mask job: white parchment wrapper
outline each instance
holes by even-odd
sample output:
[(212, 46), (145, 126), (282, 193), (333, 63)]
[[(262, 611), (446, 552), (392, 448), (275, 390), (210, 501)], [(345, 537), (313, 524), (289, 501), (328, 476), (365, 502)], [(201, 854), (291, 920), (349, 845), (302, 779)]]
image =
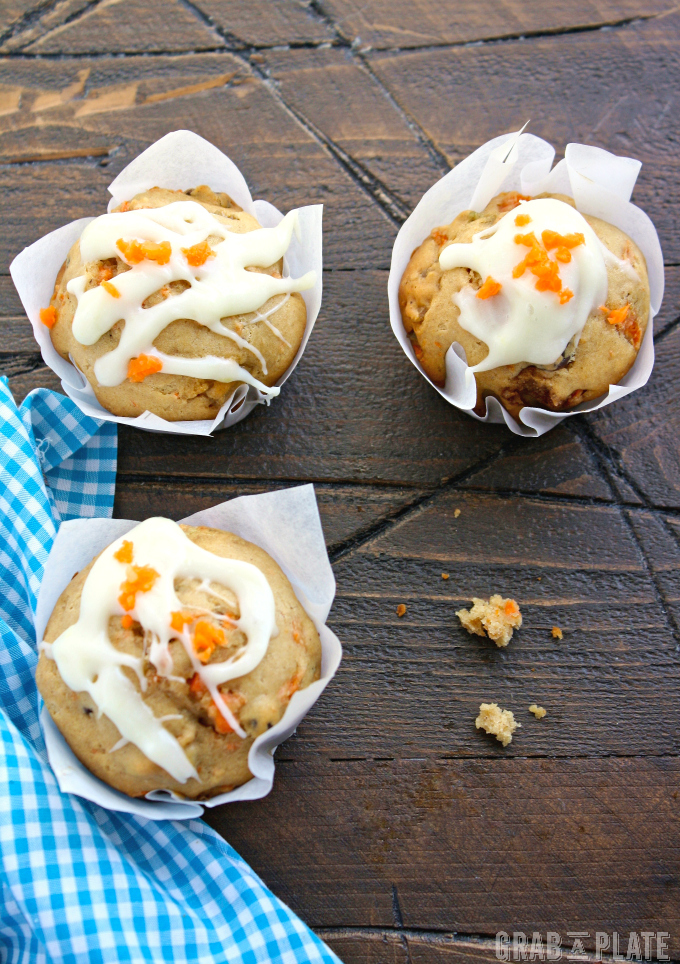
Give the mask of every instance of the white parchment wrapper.
[[(195, 514), (181, 521), (188, 524), (209, 526), (232, 532), (260, 546), (278, 563), (291, 583), (299, 601), (314, 623), (321, 638), (322, 658), (320, 679), (293, 695), (281, 720), (252, 743), (248, 759), (252, 779), (234, 790), (200, 802), (186, 801), (168, 791), (153, 791), (144, 799), (134, 799), (106, 785), (85, 768), (69, 747), (44, 706), (41, 717), (49, 761), (62, 791), (75, 794), (110, 809), (156, 819), (187, 819), (202, 815), (204, 807), (213, 807), (227, 802), (261, 799), (272, 789), (275, 768), (273, 756), (275, 748), (291, 735), (335, 674), (342, 656), (341, 643), (325, 623), (335, 595), (335, 580), (327, 554), (313, 486), (309, 484), (272, 493), (240, 497)], [(55, 604), (75, 573), (83, 569), (98, 553), (139, 524), (132, 520), (88, 519), (62, 522), (47, 562), (39, 595), (36, 616), (36, 635), (40, 642)]]
[[(539, 437), (570, 415), (599, 409), (646, 385), (654, 364), (653, 320), (661, 305), (664, 286), (663, 259), (658, 235), (649, 217), (629, 200), (641, 165), (639, 161), (613, 155), (602, 149), (579, 144), (567, 144), (564, 159), (552, 168), (555, 151), (550, 144), (534, 135), (516, 132), (498, 137), (486, 143), (460, 163), (428, 190), (399, 231), (393, 249), (388, 286), (391, 326), (398, 341), (414, 365), (444, 399), (479, 421), (506, 424), (513, 433), (529, 437)], [(399, 285), (412, 253), (428, 236), (434, 227), (450, 223), (459, 213), (467, 209), (481, 211), (497, 193), (512, 190), (531, 196), (544, 192), (561, 193), (572, 197), (580, 213), (596, 216), (620, 228), (636, 242), (646, 258), (651, 292), (650, 319), (635, 363), (625, 377), (604, 396), (564, 413), (556, 413), (533, 407), (523, 407), (517, 422), (494, 397), (486, 398), (487, 408), (484, 418), (475, 414), (476, 386), (474, 379), (466, 380), (467, 365), (463, 348), (457, 342), (450, 346), (446, 356), (446, 383), (444, 389), (434, 384), (421, 368), (403, 325), (398, 298)]]
[[(239, 422), (257, 405), (268, 402), (266, 396), (253, 386), (241, 385), (225, 402), (214, 420), (170, 422), (148, 411), (134, 418), (115, 416), (102, 407), (83, 374), (72, 364), (61, 357), (53, 346), (48, 329), (40, 322), (39, 311), (50, 303), (56, 277), (70, 249), (93, 218), (83, 218), (57, 229), (23, 250), (10, 264), (10, 273), (30, 321), (44, 361), (59, 377), (65, 392), (85, 414), (101, 419), (153, 431), (208, 436), (217, 428), (225, 428)], [(225, 192), (264, 227), (275, 227), (284, 215), (266, 201), (252, 199), (247, 183), (236, 165), (216, 147), (191, 131), (181, 130), (164, 136), (131, 162), (108, 187), (112, 196), (108, 210), (154, 186), (182, 191), (205, 183), (217, 192)], [(281, 387), (290, 376), (301, 358), (319, 312), (322, 296), (322, 204), (298, 208), (299, 232), (294, 235), (284, 259), (284, 268), (292, 277), (300, 277), (308, 271), (317, 273), (314, 287), (301, 293), (307, 308), (307, 323), (302, 343), (291, 365), (275, 385)]]

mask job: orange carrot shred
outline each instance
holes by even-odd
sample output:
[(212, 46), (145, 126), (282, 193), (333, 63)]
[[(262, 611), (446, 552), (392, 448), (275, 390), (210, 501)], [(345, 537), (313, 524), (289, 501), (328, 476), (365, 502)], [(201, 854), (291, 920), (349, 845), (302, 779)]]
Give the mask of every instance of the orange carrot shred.
[(101, 287), (110, 295), (115, 298), (120, 298), (120, 291), (109, 281), (105, 280), (101, 282)]
[(402, 617), (405, 615), (406, 611), (407, 608), (405, 604), (399, 604), (396, 611), (398, 616), (398, 617)]
[(200, 620), (196, 625), (194, 632), (193, 643), (194, 651), (201, 662), (206, 663), (211, 657), (216, 647), (225, 645), (226, 639), (224, 632), (216, 628), (212, 625), (204, 620)]
[(134, 239), (129, 242), (122, 238), (117, 240), (116, 245), (126, 261), (131, 264), (138, 264), (144, 260), (154, 261), (160, 265), (164, 265), (168, 263), (172, 253), (172, 248), (170, 243), (166, 241), (159, 242), (141, 241)]
[(178, 632), (182, 632), (185, 624), (192, 622), (194, 617), (190, 614), (179, 612), (172, 612), (170, 623), (172, 629)]
[(46, 326), (51, 329), (57, 321), (56, 309), (52, 306), (50, 306), (44, 309), (40, 309), (40, 321)]
[(148, 375), (156, 373), (162, 370), (163, 365), (161, 360), (153, 356), (141, 355), (130, 360), (128, 366), (127, 376), (130, 381), (135, 382), (142, 382)]
[(125, 630), (131, 628), (134, 622), (133, 618), (127, 613), (121, 617), (121, 622), (122, 626)]
[(531, 217), (527, 214), (518, 214), (515, 219), (515, 225), (519, 227), (527, 224), (531, 222)]
[(500, 292), (502, 285), (490, 276), (488, 276), (483, 284), (477, 292), (476, 297), (480, 299), (485, 300), (496, 295)]
[(121, 593), (117, 600), (124, 610), (128, 611), (133, 609), (135, 605), (135, 598), (137, 593), (145, 593), (150, 591), (159, 576), (158, 572), (149, 566), (140, 566), (130, 565), (127, 570), (127, 578), (121, 585)]
[(612, 310), (607, 317), (608, 322), (613, 325), (619, 325), (624, 323), (627, 317), (630, 307), (628, 303), (618, 309)]
[(514, 600), (508, 599), (505, 604), (504, 611), (506, 616), (510, 617), (519, 614), (519, 606)]
[(125, 539), (120, 547), (113, 555), (116, 560), (124, 564), (128, 564), (132, 563), (133, 557), (133, 543)]
[(544, 247), (548, 250), (556, 247), (573, 248), (586, 243), (583, 233), (575, 233), (563, 235), (551, 230), (547, 229), (542, 232), (542, 239)]
[(195, 267), (200, 267), (210, 258), (215, 256), (214, 250), (209, 246), (207, 240), (185, 249), (181, 248), (182, 252), (185, 256), (190, 266)]

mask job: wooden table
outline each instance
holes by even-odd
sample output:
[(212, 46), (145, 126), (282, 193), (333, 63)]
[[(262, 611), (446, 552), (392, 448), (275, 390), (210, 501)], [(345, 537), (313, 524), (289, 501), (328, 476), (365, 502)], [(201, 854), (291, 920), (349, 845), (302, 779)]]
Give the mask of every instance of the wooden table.
[[(176, 518), (233, 496), (314, 481), (339, 588), (330, 623), (346, 647), (339, 675), (300, 729), (278, 752), (276, 786), (267, 800), (209, 811), (207, 819), (346, 961), (435, 962), (492, 960), (496, 931), (532, 931), (589, 932), (583, 944), (592, 950), (596, 932), (670, 931), (669, 955), (680, 958), (679, 802), (680, 772), (680, 484), (678, 403), (680, 248), (679, 162), (680, 13), (674, 0), (460, 0), (456, 4), (423, 0), (59, 0), (2, 0), (0, 88), (1, 366), (18, 398), (37, 385), (60, 386), (42, 362), (8, 274), (8, 262), (24, 245), (71, 219), (103, 211), (109, 182), (140, 150), (171, 129), (192, 128), (228, 153), (247, 175), (254, 193), (285, 209), (311, 202), (325, 203), (325, 297), (307, 353), (277, 402), (210, 440), (121, 430), (116, 515), (139, 519), (162, 512)], [(451, 166), (493, 135), (518, 128), (526, 119), (560, 151), (572, 139), (644, 161), (634, 199), (656, 220), (667, 262), (667, 295), (656, 325), (657, 365), (647, 388), (596, 414), (570, 419), (538, 441), (515, 438), (504, 428), (479, 425), (444, 402), (411, 367), (389, 328), (385, 285), (392, 244), (400, 224), (424, 191)], [(526, 623), (506, 652), (464, 633), (453, 613), (463, 602), (496, 591), (519, 599)], [(474, 718), (483, 699), (512, 708), (523, 726), (507, 749), (475, 729)], [(527, 712), (534, 700), (549, 710), (541, 723)]]

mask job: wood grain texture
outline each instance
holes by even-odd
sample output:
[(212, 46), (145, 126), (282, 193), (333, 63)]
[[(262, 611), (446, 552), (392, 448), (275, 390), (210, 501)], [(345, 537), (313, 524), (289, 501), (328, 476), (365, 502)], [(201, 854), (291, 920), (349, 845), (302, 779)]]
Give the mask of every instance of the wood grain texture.
[[(464, 157), (488, 139), (504, 131), (516, 130), (531, 117), (531, 130), (554, 144), (559, 153), (569, 141), (593, 144), (622, 155), (637, 157), (644, 163), (633, 198), (651, 215), (658, 229), (666, 261), (680, 263), (680, 238), (677, 160), (673, 145), (679, 120), (671, 92), (680, 82), (680, 13), (665, 16), (604, 32), (573, 33), (508, 43), (368, 55), (371, 66), (400, 104), (452, 162)], [(475, 109), (460, 109), (463, 104)]]
[[(282, 897), (325, 937), (346, 964), (493, 964), (493, 942), (469, 937), (505, 930), (671, 931), (671, 956), (680, 957), (678, 814), (680, 773), (680, 480), (675, 382), (680, 356), (680, 247), (676, 91), (680, 77), (680, 16), (671, 0), (581, 0), (433, 3), (422, 0), (251, 0), (0, 1), (0, 367), (19, 399), (36, 386), (60, 387), (40, 358), (6, 270), (17, 250), (68, 220), (105, 210), (108, 183), (139, 152), (170, 129), (191, 128), (219, 146), (243, 169), (255, 195), (286, 209), (306, 203), (324, 203), (325, 301), (306, 354), (278, 400), (209, 440), (121, 431), (116, 516), (141, 519), (160, 512), (176, 519), (229, 498), (313, 480), (339, 588), (330, 621), (346, 649), (337, 677), (292, 738), (279, 749), (275, 788), (267, 800), (211, 810), (206, 817)], [(658, 360), (648, 388), (597, 414), (569, 420), (539, 440), (518, 439), (501, 427), (479, 425), (441, 400), (404, 356), (389, 328), (386, 295), (387, 270), (396, 229), (420, 196), (454, 161), (527, 119), (560, 150), (568, 140), (586, 141), (645, 161), (635, 197), (659, 226), (668, 267), (666, 300), (655, 324)], [(497, 592), (519, 600), (525, 623), (506, 650), (464, 632), (454, 612), (473, 597)], [(473, 726), (482, 699), (512, 709), (522, 726), (506, 749)], [(527, 710), (535, 700), (549, 711), (540, 723)]]
[(249, 804), (236, 804), (205, 813), (207, 821), (226, 837), (273, 889), (314, 926), (395, 927), (394, 887), (404, 927), (475, 934), (517, 929), (532, 931), (589, 929), (591, 947), (595, 931), (665, 930), (672, 932), (671, 957), (680, 953), (679, 924), (678, 784), (680, 773), (677, 759), (660, 757), (652, 759), (552, 760), (375, 760), (295, 763), (279, 761), (274, 791), (267, 799)]
[(644, 390), (627, 397), (619, 403), (588, 416), (587, 420), (594, 434), (609, 450), (615, 463), (619, 466), (643, 499), (657, 506), (676, 508), (680, 506), (680, 483), (679, 446), (680, 417), (678, 410), (675, 379), (680, 361), (680, 330), (674, 329), (656, 347), (655, 367), (649, 383)]
[(320, 6), (337, 25), (343, 36), (368, 48), (406, 48), (431, 47), (540, 33), (553, 34), (568, 30), (587, 30), (628, 20), (659, 15), (674, 8), (673, 0), (656, 0), (649, 2), (633, 0), (560, 0), (547, 4), (534, 0), (514, 0), (501, 4), (488, 0), (465, 0), (454, 5), (416, 0), (321, 0)]
[(314, 10), (312, 4), (287, 0), (254, 0), (244, 3), (239, 0), (201, 0), (199, 7), (227, 36), (232, 43), (259, 48), (278, 45), (317, 44), (334, 40), (334, 31)]
[(37, 39), (21, 47), (22, 52), (38, 54), (54, 54), (67, 52), (71, 55), (108, 52), (123, 52), (128, 53), (194, 51), (224, 46), (224, 42), (216, 32), (203, 23), (178, 0), (164, 0), (161, 4), (149, 3), (144, 0), (105, 0), (93, 7), (89, 4), (82, 4), (81, 14), (61, 25), (56, 26)]

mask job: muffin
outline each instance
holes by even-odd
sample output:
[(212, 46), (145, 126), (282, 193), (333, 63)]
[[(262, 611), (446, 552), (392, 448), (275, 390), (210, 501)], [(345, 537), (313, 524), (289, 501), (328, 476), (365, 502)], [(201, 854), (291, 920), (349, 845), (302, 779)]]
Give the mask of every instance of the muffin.
[(37, 684), (51, 717), (80, 761), (105, 783), (135, 798), (164, 788), (190, 799), (206, 799), (249, 781), (248, 754), (254, 739), (280, 721), (293, 694), (320, 678), (321, 652), (320, 637), (281, 569), (264, 550), (228, 532), (210, 528), (182, 526), (157, 517), (144, 522), (107, 548), (69, 582), (56, 605), (45, 630), (36, 675)]
[(306, 330), (306, 306), (299, 292), (314, 285), (314, 272), (299, 279), (284, 276), (283, 258), (297, 222), (293, 211), (275, 228), (265, 229), (226, 195), (201, 186), (184, 192), (152, 187), (87, 225), (58, 274), (50, 305), (40, 312), (56, 350), (84, 373), (101, 405), (115, 415), (133, 417), (149, 411), (169, 421), (213, 419), (239, 384), (250, 384), (271, 397), (279, 392), (274, 386), (294, 360)]
[(413, 253), (400, 283), (399, 302), (403, 323), (421, 366), (435, 384), (446, 384), (446, 352), (453, 343), (460, 343), (476, 382), (476, 413), (484, 416), (487, 396), (495, 396), (515, 419), (525, 405), (561, 412), (604, 395), (612, 384), (618, 383), (633, 365), (649, 320), (650, 294), (645, 259), (639, 248), (624, 232), (600, 219), (577, 212), (573, 200), (565, 195), (543, 194), (531, 199), (512, 191), (496, 195), (482, 212), (464, 211), (449, 225), (437, 228)]

